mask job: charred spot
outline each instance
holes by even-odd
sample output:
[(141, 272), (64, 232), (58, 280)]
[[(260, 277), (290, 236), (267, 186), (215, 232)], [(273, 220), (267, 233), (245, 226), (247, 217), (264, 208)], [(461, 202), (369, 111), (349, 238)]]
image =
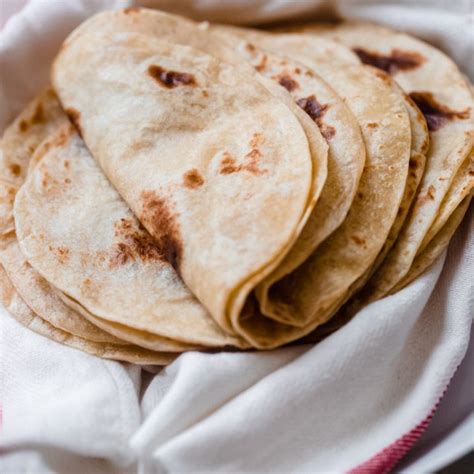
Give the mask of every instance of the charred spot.
[(160, 197), (153, 191), (145, 191), (141, 194), (142, 206), (142, 214), (141, 219), (151, 234), (159, 252), (166, 261), (169, 262), (179, 275), (183, 253), (183, 245), (180, 233), (180, 228), (175, 215), (174, 215), (168, 202), (164, 198)]
[(290, 75), (286, 74), (283, 74), (275, 77), (273, 78), (276, 79), (280, 85), (284, 87), (287, 91), (291, 92), (300, 87), (297, 81), (293, 79)]
[(156, 65), (150, 65), (148, 68), (148, 72), (150, 76), (154, 79), (161, 85), (169, 89), (184, 85), (191, 86), (196, 85), (196, 81), (194, 76), (190, 73), (167, 70), (160, 66)]
[(474, 176), (474, 171), (473, 170), (469, 170), (468, 173), (469, 176)]
[(134, 219), (130, 219), (122, 218), (114, 224), (115, 234), (115, 238), (120, 241), (113, 245), (113, 250), (108, 263), (111, 268), (123, 265), (138, 260), (144, 263), (150, 261), (163, 260), (163, 256), (158, 246), (149, 233)]
[(202, 176), (197, 169), (193, 168), (185, 173), (183, 176), (183, 183), (185, 187), (192, 189), (198, 188), (204, 184), (204, 180)]
[(255, 66), (255, 69), (259, 72), (260, 72), (264, 71), (265, 67), (266, 67), (268, 58), (266, 54), (264, 54), (263, 53), (262, 58), (259, 64)]
[(222, 174), (230, 174), (239, 171), (239, 167), (236, 165), (236, 161), (235, 158), (233, 158), (231, 154), (227, 152), (224, 152), (223, 157), (221, 161), (220, 172)]
[(417, 160), (416, 160), (412, 158), (410, 158), (409, 163), (409, 168), (414, 170), (418, 168), (418, 164)]
[(19, 123), (19, 128), (20, 132), (24, 133), (25, 132), (28, 130), (29, 126), (28, 122), (26, 120), (22, 119)]
[(352, 235), (351, 238), (357, 245), (361, 246), (365, 245), (366, 242), (365, 239), (362, 238), (357, 235)]
[(70, 255), (70, 250), (67, 248), (62, 246), (56, 247), (50, 246), (49, 244), (48, 249), (55, 254), (58, 260), (61, 264), (64, 264), (68, 262)]
[(436, 191), (435, 187), (432, 185), (430, 185), (427, 190), (425, 195), (420, 196), (418, 199), (418, 203), (420, 206), (431, 200), (434, 200)]
[(41, 123), (45, 121), (45, 116), (43, 106), (41, 103), (38, 103), (33, 114), (31, 118), (31, 123), (33, 124), (37, 124)]
[(9, 170), (12, 175), (16, 177), (19, 177), (21, 173), (22, 169), (20, 165), (16, 164), (10, 164), (9, 166)]
[(80, 122), (80, 112), (77, 110), (73, 108), (69, 108), (65, 109), (66, 114), (70, 120), (77, 130), (80, 136), (82, 137), (82, 130)]
[(252, 52), (250, 53), (254, 53), (256, 50), (256, 48), (254, 44), (249, 42), (250, 43), (246, 43), (245, 47), (247, 51)]
[(318, 124), (320, 128), (320, 131), (324, 138), (328, 141), (332, 139), (335, 135), (336, 134), (336, 130), (334, 127), (324, 123), (320, 123), (322, 124)]
[(55, 136), (51, 143), (45, 143), (44, 146), (45, 149), (43, 154), (47, 152), (51, 146), (61, 147), (66, 144), (76, 129), (71, 125), (72, 126), (64, 127), (62, 128), (59, 134)]
[(394, 74), (400, 71), (406, 71), (415, 69), (425, 62), (426, 58), (417, 52), (413, 51), (407, 51), (395, 48), (391, 50), (390, 55), (384, 55), (373, 51), (369, 51), (359, 47), (357, 47), (352, 50), (359, 58), (362, 63), (373, 66), (386, 72), (389, 74)]
[(35, 155), (35, 159), (36, 161), (40, 161), (44, 155), (48, 152), (51, 147), (51, 143), (49, 142), (45, 142), (38, 148)]
[(268, 171), (259, 167), (259, 160), (263, 155), (257, 147), (264, 143), (265, 139), (264, 135), (259, 133), (254, 133), (249, 143), (251, 149), (244, 157), (244, 162), (238, 165), (235, 158), (228, 152), (224, 152), (220, 165), (220, 174), (230, 174), (242, 171), (246, 171), (256, 175), (262, 175)]
[(378, 124), (374, 122), (371, 122), (367, 124), (367, 127), (373, 129), (378, 127)]
[(122, 10), (124, 14), (129, 14), (138, 13), (140, 11), (140, 7), (127, 7)]
[(299, 107), (303, 109), (318, 126), (322, 134), (326, 140), (329, 140), (335, 136), (336, 132), (335, 128), (323, 122), (323, 117), (330, 105), (326, 104), (320, 104), (316, 98), (314, 94), (305, 98), (298, 99), (296, 102)]
[(455, 111), (444, 105), (437, 102), (432, 93), (428, 92), (413, 92), (409, 94), (411, 98), (416, 104), (424, 116), (430, 131), (437, 131), (452, 120), (459, 119), (467, 119), (470, 115), (470, 107), (462, 111)]
[(311, 96), (304, 98), (299, 99), (296, 101), (297, 105), (305, 111), (310, 117), (312, 120), (316, 121), (322, 118), (327, 110), (329, 106), (327, 104), (321, 105), (316, 99), (315, 95), (311, 95)]

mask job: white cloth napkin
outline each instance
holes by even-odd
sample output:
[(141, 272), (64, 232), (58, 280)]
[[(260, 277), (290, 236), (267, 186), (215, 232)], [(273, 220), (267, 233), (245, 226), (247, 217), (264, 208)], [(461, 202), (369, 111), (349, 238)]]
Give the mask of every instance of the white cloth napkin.
[[(154, 374), (130, 365), (100, 360), (43, 338), (18, 325), (1, 308), (0, 321), (0, 439), (1, 447), (0, 472), (154, 472), (340, 472), (354, 469), (358, 472), (386, 472), (403, 455), (421, 433), (467, 350), (472, 317), (473, 295), (474, 232), (471, 212), (451, 245), (443, 268), (444, 258), (407, 288), (364, 309), (346, 326), (316, 346), (308, 345), (262, 353), (185, 354), (170, 366)], [(74, 2), (33, 0), (0, 31), (0, 129), (4, 128), (19, 110), (47, 82), (49, 65), (65, 35), (87, 17), (100, 9), (121, 7), (131, 2), (123, 0), (78, 0)], [(423, 35), (451, 53), (466, 73), (474, 77), (469, 22), (469, 0), (454, 3), (419, 1), (376, 2), (356, 1), (333, 2), (345, 16), (375, 19)], [(261, 21), (327, 10), (328, 1), (296, 1), (192, 0), (177, 2), (165, 1), (143, 2), (219, 20)]]

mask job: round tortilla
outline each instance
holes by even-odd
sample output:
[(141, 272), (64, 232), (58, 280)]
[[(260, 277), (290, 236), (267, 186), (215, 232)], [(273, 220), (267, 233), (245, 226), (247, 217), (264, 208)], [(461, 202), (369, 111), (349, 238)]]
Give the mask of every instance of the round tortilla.
[(102, 342), (95, 342), (73, 335), (55, 327), (34, 313), (22, 299), (9, 280), (7, 275), (2, 266), (0, 264), (0, 301), (12, 317), (21, 324), (36, 333), (49, 339), (62, 344), (102, 358), (147, 365), (166, 365), (174, 361), (176, 357), (176, 354), (154, 352), (137, 347), (131, 346), (116, 345)]
[[(139, 344), (143, 341), (134, 337), (133, 329), (154, 334), (154, 339), (148, 338), (147, 347), (171, 350), (177, 341), (175, 350), (183, 350), (180, 341), (187, 344), (208, 346), (243, 345), (242, 341), (223, 332), (184, 285), (148, 233), (144, 230), (121, 198), (105, 177), (76, 132), (68, 125), (61, 128), (49, 140), (49, 146), (17, 195), (14, 210), (18, 240), (26, 259), (48, 281), (73, 301), (77, 301), (86, 311), (78, 311), (89, 319), (88, 314), (119, 325), (102, 327)], [(116, 332), (120, 325), (130, 327), (133, 331)], [(91, 319), (96, 324), (99, 319)]]
[[(318, 72), (340, 95), (359, 121), (367, 149), (367, 167), (364, 173), (372, 179), (362, 177), (356, 199), (343, 225), (293, 274), (274, 285), (270, 300), (275, 306), (274, 310), (283, 315), (292, 313), (291, 323), (303, 326), (314, 316), (324, 322), (346, 298), (352, 285), (370, 269), (389, 239), (393, 242), (405, 217), (423, 168), (423, 154), (428, 146), (426, 128), (414, 105), (407, 101), (396, 85), (388, 76), (370, 68), (357, 66), (357, 60), (348, 49), (327, 39), (298, 34), (286, 34), (272, 35), (251, 30), (231, 30), (247, 37), (260, 46), (292, 56)], [(388, 97), (397, 104), (404, 119), (400, 125), (390, 113), (390, 106), (386, 103), (385, 113), (392, 117), (391, 131), (382, 118), (371, 120), (372, 106)], [(411, 178), (407, 173), (409, 157), (411, 152), (418, 169)], [(373, 164), (380, 158), (381, 150), (387, 153), (387, 158), (383, 160), (385, 171)], [(392, 183), (397, 190), (394, 194), (386, 186)], [(397, 144), (397, 133), (405, 137)], [(389, 209), (393, 210), (391, 214), (384, 213)], [(396, 130), (401, 125), (402, 132)], [(378, 89), (381, 93), (375, 98)], [(382, 138), (379, 133), (386, 133)]]
[[(452, 60), (439, 50), (411, 36), (369, 23), (357, 22), (347, 22), (334, 26), (309, 25), (303, 28), (304, 31), (334, 39), (351, 48), (359, 57), (362, 62), (383, 69), (392, 76), (415, 102), (424, 114), (430, 130), (431, 147), (427, 158), (426, 169), (413, 206), (396, 244), (370, 282), (369, 301), (375, 300), (389, 293), (408, 273), (416, 256), (435, 234), (431, 229), (439, 230), (466, 195), (465, 188), (473, 185), (468, 175), (458, 176), (458, 170), (463, 169), (465, 161), (472, 149), (472, 138), (474, 134), (473, 99), (469, 84)], [(442, 204), (451, 188), (453, 193), (442, 210)], [(453, 181), (463, 181), (464, 185), (452, 188)], [(437, 217), (442, 211), (442, 218), (435, 224)]]

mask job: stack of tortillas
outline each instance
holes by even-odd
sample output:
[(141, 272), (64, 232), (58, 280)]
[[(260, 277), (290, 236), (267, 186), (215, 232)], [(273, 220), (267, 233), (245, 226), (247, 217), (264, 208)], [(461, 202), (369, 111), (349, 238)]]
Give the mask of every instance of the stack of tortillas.
[(298, 340), (309, 341), (340, 324), (364, 305), (401, 289), (430, 266), (445, 249), (469, 206), (474, 180), (472, 86), (447, 56), (419, 40), (372, 24), (306, 25), (272, 32), (198, 23), (154, 10), (131, 8), (98, 14), (79, 26), (65, 41), (51, 69), (51, 87), (32, 101), (2, 135), (0, 162), (0, 288), (1, 300), (15, 319), (44, 336), (101, 357), (150, 364), (167, 364), (185, 350), (272, 349)]

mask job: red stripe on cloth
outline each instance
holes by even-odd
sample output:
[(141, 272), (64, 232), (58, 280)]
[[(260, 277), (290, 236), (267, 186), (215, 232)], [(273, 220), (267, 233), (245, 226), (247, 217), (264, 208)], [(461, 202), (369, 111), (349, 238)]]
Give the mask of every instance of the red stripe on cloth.
[(425, 431), (429, 424), (440, 403), (442, 396), (425, 420), (424, 420), (409, 432), (388, 446), (364, 463), (349, 471), (349, 474), (382, 474), (389, 473), (398, 461), (406, 454)]

